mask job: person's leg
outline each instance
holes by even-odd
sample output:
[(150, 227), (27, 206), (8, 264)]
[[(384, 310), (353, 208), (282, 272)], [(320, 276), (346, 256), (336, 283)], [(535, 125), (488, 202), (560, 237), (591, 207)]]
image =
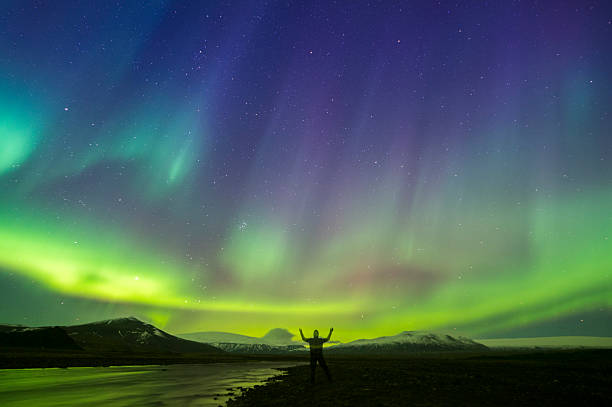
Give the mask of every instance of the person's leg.
[(327, 365), (322, 355), (321, 355), (318, 360), (320, 365), (323, 369), (326, 374), (329, 381), (332, 381), (332, 379)]
[(310, 377), (311, 383), (313, 383), (315, 382), (315, 375), (316, 363), (317, 359), (311, 353), (310, 361), (311, 379)]

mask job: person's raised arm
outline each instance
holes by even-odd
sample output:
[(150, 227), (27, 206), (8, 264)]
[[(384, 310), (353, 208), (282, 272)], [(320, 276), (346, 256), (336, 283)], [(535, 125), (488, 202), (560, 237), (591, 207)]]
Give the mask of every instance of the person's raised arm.
[(325, 339), (326, 342), (330, 340), (333, 330), (333, 328), (330, 328), (329, 334), (328, 335)]
[(299, 329), (301, 337), (304, 342), (307, 342), (307, 340), (304, 336), (301, 328)]

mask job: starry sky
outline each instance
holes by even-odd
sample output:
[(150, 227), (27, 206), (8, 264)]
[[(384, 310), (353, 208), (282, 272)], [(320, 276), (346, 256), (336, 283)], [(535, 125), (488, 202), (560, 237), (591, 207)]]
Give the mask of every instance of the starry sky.
[(604, 1), (217, 1), (7, 1), (0, 5), (0, 322), (28, 324), (72, 324), (133, 314), (173, 333), (216, 329), (258, 336), (273, 327), (335, 329), (336, 339), (345, 340), (416, 330), (444, 331), (478, 337), (577, 335), (612, 336), (612, 54), (612, 6)]

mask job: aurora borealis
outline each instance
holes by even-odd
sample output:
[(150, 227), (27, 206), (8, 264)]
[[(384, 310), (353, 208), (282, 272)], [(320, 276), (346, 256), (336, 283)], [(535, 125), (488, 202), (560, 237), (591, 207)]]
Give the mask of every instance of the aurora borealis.
[(612, 52), (612, 7), (604, 1), (341, 2), (15, 1), (0, 4), (0, 322), (30, 324), (65, 324), (131, 315), (145, 318), (172, 333), (215, 329), (259, 336), (274, 327), (335, 329), (338, 340), (394, 334), (404, 330), (451, 330), (473, 336), (582, 334), (612, 336)]

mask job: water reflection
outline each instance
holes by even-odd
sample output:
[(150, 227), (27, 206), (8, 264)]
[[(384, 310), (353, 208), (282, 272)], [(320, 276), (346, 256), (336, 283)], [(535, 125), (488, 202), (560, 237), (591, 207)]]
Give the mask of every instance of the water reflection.
[(229, 397), (229, 388), (250, 387), (280, 373), (276, 368), (294, 366), (295, 363), (252, 362), (245, 364), (223, 363), (196, 365), (144, 366), (100, 367), (57, 369), (12, 369), (0, 370), (0, 404), (4, 406), (81, 406), (85, 405), (124, 406), (214, 406), (223, 405)]

